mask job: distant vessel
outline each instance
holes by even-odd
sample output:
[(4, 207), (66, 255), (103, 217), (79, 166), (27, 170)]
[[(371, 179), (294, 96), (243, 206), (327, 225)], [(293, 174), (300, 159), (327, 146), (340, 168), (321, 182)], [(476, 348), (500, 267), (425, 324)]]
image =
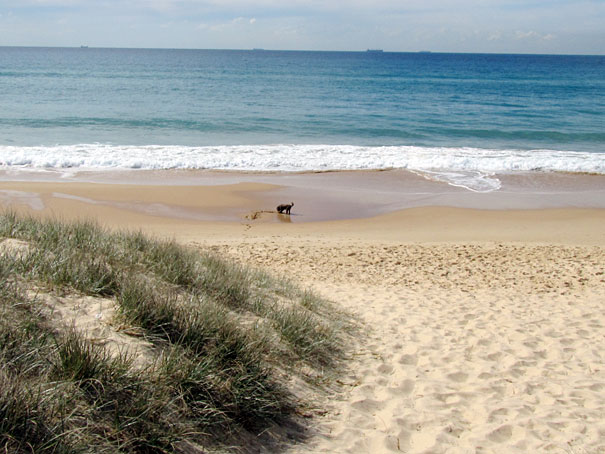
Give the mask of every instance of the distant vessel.
[(85, 49), (89, 47), (88, 45), (81, 45), (80, 48)]
[(367, 49), (367, 51), (365, 52), (372, 53), (382, 53), (383, 51), (383, 49)]
[(251, 50), (256, 51), (265, 51), (265, 49), (263, 48), (254, 48)]

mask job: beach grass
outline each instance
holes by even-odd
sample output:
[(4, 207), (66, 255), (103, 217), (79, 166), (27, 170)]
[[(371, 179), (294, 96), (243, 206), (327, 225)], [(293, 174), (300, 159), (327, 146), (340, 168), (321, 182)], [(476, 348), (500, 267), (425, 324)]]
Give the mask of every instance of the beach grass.
[[(173, 241), (153, 239), (139, 232), (109, 232), (93, 222), (66, 223), (51, 219), (41, 220), (8, 212), (0, 215), (0, 240), (18, 241), (17, 247), (3, 247), (0, 259), (0, 446), (11, 452), (92, 452), (147, 453), (174, 452), (181, 444), (221, 450), (238, 449), (239, 433), (259, 433), (293, 420), (299, 408), (307, 404), (288, 389), (286, 377), (297, 375), (311, 383), (336, 370), (343, 353), (344, 317), (330, 308), (330, 303), (290, 283), (231, 262), (210, 253), (187, 248)], [(135, 328), (144, 339), (153, 345), (153, 354), (141, 366), (127, 349), (117, 353), (93, 342), (76, 327), (60, 326), (50, 316), (41, 295), (71, 295), (113, 299), (117, 307), (117, 323)]]

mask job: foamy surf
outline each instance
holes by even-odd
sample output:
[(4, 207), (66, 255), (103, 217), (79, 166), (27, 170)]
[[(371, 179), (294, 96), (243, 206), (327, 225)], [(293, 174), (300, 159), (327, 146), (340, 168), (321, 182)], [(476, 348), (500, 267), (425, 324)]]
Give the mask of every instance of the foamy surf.
[(144, 146), (101, 144), (79, 144), (74, 145), (40, 146), (34, 147), (0, 146), (0, 166), (6, 169), (104, 170), (145, 169), (153, 170), (172, 169), (197, 169), (293, 172), (318, 171), (404, 169), (419, 173), (428, 178), (480, 192), (490, 192), (501, 188), (496, 174), (522, 172), (557, 172), (605, 174), (605, 155), (600, 153), (548, 150), (496, 150), (475, 148), (398, 146), (307, 145), (278, 144), (270, 145), (205, 146), (201, 147), (148, 145)]

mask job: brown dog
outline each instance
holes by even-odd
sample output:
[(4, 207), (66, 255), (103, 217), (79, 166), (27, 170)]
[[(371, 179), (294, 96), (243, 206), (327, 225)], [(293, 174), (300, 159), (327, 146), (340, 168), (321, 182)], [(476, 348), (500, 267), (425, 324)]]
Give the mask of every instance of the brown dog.
[(284, 213), (289, 215), (292, 207), (294, 206), (294, 202), (289, 203), (291, 204), (281, 204), (276, 208), (279, 213), (282, 214)]

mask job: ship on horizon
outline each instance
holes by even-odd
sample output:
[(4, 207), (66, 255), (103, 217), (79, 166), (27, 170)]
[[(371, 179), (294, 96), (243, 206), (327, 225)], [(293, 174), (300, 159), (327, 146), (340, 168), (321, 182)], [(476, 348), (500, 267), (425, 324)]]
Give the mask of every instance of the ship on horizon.
[(383, 49), (367, 49), (366, 52), (371, 53), (383, 53)]

